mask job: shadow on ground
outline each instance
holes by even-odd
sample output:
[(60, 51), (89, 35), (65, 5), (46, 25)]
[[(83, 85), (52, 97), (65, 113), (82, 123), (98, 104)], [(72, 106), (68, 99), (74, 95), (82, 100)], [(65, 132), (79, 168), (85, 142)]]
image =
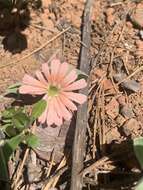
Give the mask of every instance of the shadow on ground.
[[(30, 7), (33, 6), (33, 8), (39, 8), (38, 6), (34, 4), (34, 2), (37, 3), (37, 1), (35, 0), (31, 3), (29, 4), (30, 1), (23, 1), (25, 0), (18, 1), (14, 1), (10, 0), (6, 1), (4, 0), (0, 0), (0, 35), (2, 40), (0, 42), (5, 50), (8, 51), (9, 51), (13, 54), (17, 53), (21, 53), (23, 50), (27, 48), (27, 40), (26, 36), (22, 33), (23, 30), (29, 26), (31, 18), (30, 15)], [(42, 4), (41, 0), (39, 0), (40, 6), (42, 6)]]

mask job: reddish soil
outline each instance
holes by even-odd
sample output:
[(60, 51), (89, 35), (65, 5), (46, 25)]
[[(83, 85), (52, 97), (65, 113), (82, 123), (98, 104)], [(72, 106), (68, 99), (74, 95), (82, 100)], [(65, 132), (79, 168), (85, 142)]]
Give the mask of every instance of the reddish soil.
[[(90, 189), (129, 189), (134, 189), (135, 173), (139, 173), (140, 169), (134, 160), (134, 158), (130, 152), (130, 147), (123, 143), (143, 135), (143, 69), (141, 69), (143, 57), (143, 29), (142, 16), (143, 4), (135, 1), (110, 1), (98, 0), (94, 2), (93, 13), (91, 18), (92, 24), (92, 31), (91, 35), (92, 39), (91, 54), (91, 58), (93, 58), (93, 66), (89, 77), (90, 81), (89, 92), (89, 126), (87, 134), (87, 150), (85, 163), (103, 158), (109, 154), (120, 152), (118, 156), (119, 162), (109, 163), (103, 160), (103, 164), (98, 169), (99, 175), (95, 174), (95, 167), (88, 177), (85, 175), (85, 187)], [(0, 66), (0, 93), (4, 93), (8, 86), (20, 81), (25, 73), (32, 73), (39, 68), (42, 63), (48, 61), (53, 55), (57, 55), (60, 59), (64, 60), (77, 67), (79, 56), (80, 48), (82, 44), (81, 39), (81, 29), (82, 17), (85, 0), (65, 0), (43, 0), (41, 9), (34, 9), (30, 8), (30, 17), (29, 24), (24, 30), (20, 30), (19, 26), (14, 28), (12, 34), (16, 34), (9, 37), (7, 41), (8, 47), (5, 48), (3, 41), (7, 36), (5, 33), (0, 36), (0, 55), (1, 59)], [(37, 164), (37, 170), (40, 174), (37, 180), (41, 179), (42, 168), (47, 171), (51, 165), (49, 153), (47, 160), (38, 151)], [(61, 35), (43, 48), (30, 55), (33, 51), (40, 47), (68, 27), (72, 27), (68, 31)], [(34, 183), (35, 177), (29, 179), (33, 182), (30, 186), (30, 190), (36, 190), (41, 189), (46, 182)], [(59, 136), (58, 141), (60, 145), (58, 155), (58, 159), (64, 156), (63, 148), (65, 141), (65, 136), (62, 140)], [(66, 183), (70, 181), (68, 175), (63, 184), (62, 179), (57, 186), (57, 189), (65, 189)], [(59, 163), (56, 156), (55, 163), (53, 163), (53, 170), (59, 166), (55, 165)], [(50, 150), (54, 147), (51, 141), (47, 141)], [(122, 79), (129, 76), (130, 79), (120, 83)], [(17, 37), (17, 32), (26, 38), (21, 38)], [(4, 99), (4, 105), (8, 105), (8, 100)], [(133, 177), (130, 176), (134, 170)], [(27, 184), (22, 189), (27, 188)], [(29, 172), (29, 176), (33, 174)], [(94, 179), (98, 176), (98, 180)], [(26, 55), (28, 57), (23, 59)], [(29, 166), (33, 168), (36, 166)], [(125, 178), (128, 180), (121, 180)]]

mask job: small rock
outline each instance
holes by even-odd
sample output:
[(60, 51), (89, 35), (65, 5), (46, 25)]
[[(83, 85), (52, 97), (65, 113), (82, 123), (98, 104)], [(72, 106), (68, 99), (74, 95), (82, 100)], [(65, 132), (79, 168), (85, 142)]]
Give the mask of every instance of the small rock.
[(126, 120), (123, 116), (119, 114), (116, 119), (116, 122), (118, 126), (122, 126)]
[(112, 82), (108, 79), (104, 79), (103, 82), (104, 90), (108, 90), (112, 88), (113, 88)]
[(124, 65), (123, 60), (122, 58), (118, 57), (114, 59), (113, 62), (114, 70), (118, 73), (120, 73), (121, 72)]
[(142, 56), (143, 56), (143, 41), (141, 40), (136, 40), (136, 45), (137, 49), (135, 53), (137, 54), (135, 55)]
[[(129, 79), (121, 83), (121, 86), (126, 89), (130, 90), (134, 92), (137, 92), (141, 90), (141, 86), (140, 83), (132, 79), (133, 80)], [(113, 76), (115, 81), (118, 82), (122, 81), (125, 77), (126, 79), (126, 74), (122, 73), (119, 73)]]
[(115, 20), (114, 11), (116, 11), (112, 8), (108, 8), (106, 11), (106, 14), (107, 18), (106, 19), (108, 24), (111, 26), (114, 24)]
[(141, 86), (137, 81), (133, 80), (128, 80), (127, 82), (123, 82), (121, 85), (127, 89), (128, 89), (134, 92), (137, 92), (141, 90)]
[(121, 128), (122, 133), (123, 132), (125, 136), (129, 136), (135, 134), (136, 134), (136, 133), (140, 127), (138, 121), (136, 119), (132, 118), (130, 119), (124, 123), (122, 127)]
[(113, 99), (106, 105), (105, 110), (106, 108), (106, 113), (113, 119), (115, 119), (119, 113), (119, 104), (115, 98), (111, 98)]
[(115, 94), (116, 92), (111, 81), (112, 80), (110, 80), (106, 78), (103, 80), (103, 87), (106, 92), (107, 90), (109, 94), (110, 93)]
[(107, 144), (109, 144), (113, 141), (120, 139), (120, 134), (117, 128), (117, 127), (113, 128), (106, 134), (106, 140)]
[(143, 3), (139, 3), (131, 14), (130, 17), (131, 21), (134, 25), (136, 27), (142, 28), (143, 26)]
[(125, 118), (129, 119), (134, 117), (135, 116), (132, 109), (129, 105), (123, 105), (125, 106), (121, 106), (120, 110), (121, 116), (122, 114)]
[(119, 104), (123, 106), (124, 105), (126, 105), (126, 97), (122, 95), (116, 100), (120, 103)]

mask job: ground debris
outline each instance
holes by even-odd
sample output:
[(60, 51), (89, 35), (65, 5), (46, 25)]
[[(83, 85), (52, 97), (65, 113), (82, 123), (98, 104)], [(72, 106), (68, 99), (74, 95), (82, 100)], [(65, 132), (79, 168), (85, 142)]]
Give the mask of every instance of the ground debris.
[(114, 12), (115, 12), (114, 8), (108, 8), (105, 13), (107, 18), (106, 19), (108, 24), (111, 26), (113, 25), (115, 21), (115, 17)]
[(133, 118), (132, 118), (128, 120), (123, 124), (123, 126), (121, 128), (121, 130), (124, 134), (126, 137), (130, 136), (134, 137), (139, 129), (140, 128), (139, 124), (137, 120)]
[(120, 82), (125, 78), (126, 78), (126, 74), (122, 73), (118, 73), (120, 74), (115, 74), (114, 77), (115, 81), (120, 83), (121, 82), (121, 86), (127, 90), (132, 90), (130, 91), (136, 92), (141, 91), (141, 87), (140, 83), (136, 81), (133, 79), (132, 80), (130, 79), (126, 80), (128, 81)]
[(133, 118), (135, 116), (131, 106), (127, 105), (123, 105), (122, 107), (121, 105), (120, 111), (121, 115), (123, 115), (126, 119)]
[(106, 112), (110, 118), (111, 117), (113, 119), (114, 119), (118, 116), (119, 112), (119, 104), (115, 98), (111, 98), (113, 99), (107, 104), (105, 108)]
[(137, 55), (142, 57), (143, 55), (143, 41), (138, 39), (137, 41), (136, 39), (136, 43), (137, 51), (135, 52), (136, 54)]
[(131, 21), (135, 27), (137, 27), (142, 28), (143, 26), (143, 19), (142, 21), (143, 15), (143, 3), (142, 2), (138, 4), (137, 5), (135, 9), (134, 9), (130, 16)]
[(112, 128), (106, 135), (106, 140), (107, 144), (111, 144), (114, 140), (115, 141), (119, 140), (121, 136), (119, 130), (118, 132), (118, 128)]

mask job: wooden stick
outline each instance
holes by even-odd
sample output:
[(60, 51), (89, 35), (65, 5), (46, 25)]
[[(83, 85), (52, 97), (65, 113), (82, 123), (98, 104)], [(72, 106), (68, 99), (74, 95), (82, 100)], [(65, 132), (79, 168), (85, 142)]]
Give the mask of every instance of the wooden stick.
[[(78, 174), (82, 171), (83, 167), (83, 164), (85, 152), (86, 135), (87, 121), (88, 123), (87, 112), (87, 103), (86, 103), (78, 110), (77, 115), (77, 117), (75, 133), (73, 149), (72, 164), (72, 168), (71, 185), (70, 190), (81, 190), (82, 188), (82, 177)], [(82, 40), (81, 40), (85, 45), (86, 43), (86, 47), (84, 46), (81, 47), (80, 58), (79, 64), (80, 66), (80, 70), (86, 73), (87, 74), (89, 74), (89, 55), (90, 43), (91, 39), (90, 38), (91, 26), (90, 22), (91, 14), (91, 10), (93, 2), (93, 0), (87, 0), (86, 3), (84, 11), (83, 20), (82, 36)], [(85, 94), (88, 95), (88, 88), (87, 88), (83, 90), (80, 90), (80, 92)]]

